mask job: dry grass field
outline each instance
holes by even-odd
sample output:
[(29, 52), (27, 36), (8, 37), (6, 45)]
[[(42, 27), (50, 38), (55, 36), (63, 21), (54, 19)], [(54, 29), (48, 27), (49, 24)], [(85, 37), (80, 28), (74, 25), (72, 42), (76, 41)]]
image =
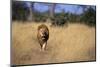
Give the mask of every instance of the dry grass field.
[(48, 26), (50, 33), (50, 39), (49, 37), (47, 48), (45, 52), (41, 51), (40, 46), (37, 40), (37, 29), (38, 25), (42, 24), (40, 23), (22, 23), (15, 21), (17, 22), (12, 22), (12, 46), (11, 50), (12, 48), (11, 54), (12, 64), (21, 65), (32, 64), (36, 64), (53, 63), (67, 62), (84, 61), (92, 61), (96, 60), (95, 57), (95, 29), (94, 27), (90, 27), (83, 24), (77, 24), (79, 23), (73, 24), (68, 24), (68, 26), (60, 27), (51, 27), (49, 23), (43, 23), (46, 24)]

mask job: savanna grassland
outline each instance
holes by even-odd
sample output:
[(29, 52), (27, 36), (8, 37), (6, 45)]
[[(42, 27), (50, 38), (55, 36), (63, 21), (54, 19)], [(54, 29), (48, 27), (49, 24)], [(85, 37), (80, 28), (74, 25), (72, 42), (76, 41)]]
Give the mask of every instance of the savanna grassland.
[(41, 24), (42, 24), (42, 22), (40, 23), (22, 23), (15, 21), (16, 22), (12, 22), (12, 43), (11, 47), (12, 45), (11, 51), (12, 49), (11, 53), (12, 52), (11, 54), (12, 64), (20, 65), (29, 64), (36, 64), (53, 63), (67, 62), (84, 61), (92, 61), (96, 60), (95, 57), (96, 57), (95, 54), (95, 47), (96, 49), (95, 44), (96, 46), (95, 41), (95, 27), (90, 27), (86, 25), (82, 24), (75, 23), (71, 24), (68, 24), (68, 26), (58, 27), (50, 26), (50, 23), (43, 23), (46, 24), (48, 26), (50, 34), (46, 51), (41, 51), (40, 46), (37, 39), (37, 27)]

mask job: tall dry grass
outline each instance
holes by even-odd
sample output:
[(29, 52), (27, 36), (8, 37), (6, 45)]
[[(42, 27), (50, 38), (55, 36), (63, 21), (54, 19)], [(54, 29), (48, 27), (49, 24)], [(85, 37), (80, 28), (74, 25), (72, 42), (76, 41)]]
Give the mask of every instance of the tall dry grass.
[(48, 26), (50, 33), (50, 37), (48, 41), (47, 50), (43, 52), (40, 50), (40, 46), (37, 40), (37, 35), (36, 37), (37, 31), (37, 27), (42, 23), (23, 23), (13, 22), (12, 25), (12, 64), (24, 65), (25, 64), (35, 64), (52, 63), (68, 62), (83, 61), (90, 61), (95, 60), (95, 28), (93, 27), (89, 27), (85, 25), (81, 24), (68, 24), (68, 26), (60, 27), (51, 27), (49, 23), (43, 23), (46, 24)]

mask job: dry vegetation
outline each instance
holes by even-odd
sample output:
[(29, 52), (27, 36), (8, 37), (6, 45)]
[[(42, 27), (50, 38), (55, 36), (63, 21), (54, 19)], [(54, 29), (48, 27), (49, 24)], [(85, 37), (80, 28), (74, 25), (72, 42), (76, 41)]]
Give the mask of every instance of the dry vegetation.
[(50, 27), (50, 24), (44, 23), (45, 24), (49, 27), (50, 35), (50, 37), (48, 41), (47, 50), (43, 52), (40, 50), (40, 46), (37, 40), (36, 33), (37, 35), (37, 26), (41, 24), (42, 23), (21, 23), (13, 22), (12, 25), (12, 64), (22, 64), (20, 65), (29, 64), (35, 64), (52, 63), (67, 62), (84, 61), (90, 61), (95, 60), (95, 28), (93, 27), (89, 27), (85, 25), (81, 24), (68, 24), (68, 26), (60, 27)]

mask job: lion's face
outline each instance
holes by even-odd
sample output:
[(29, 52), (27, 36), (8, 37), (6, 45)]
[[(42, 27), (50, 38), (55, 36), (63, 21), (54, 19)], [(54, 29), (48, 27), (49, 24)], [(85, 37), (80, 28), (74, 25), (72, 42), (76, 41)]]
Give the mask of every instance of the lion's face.
[(42, 39), (45, 39), (47, 34), (47, 32), (45, 28), (41, 28), (39, 31), (39, 33)]

